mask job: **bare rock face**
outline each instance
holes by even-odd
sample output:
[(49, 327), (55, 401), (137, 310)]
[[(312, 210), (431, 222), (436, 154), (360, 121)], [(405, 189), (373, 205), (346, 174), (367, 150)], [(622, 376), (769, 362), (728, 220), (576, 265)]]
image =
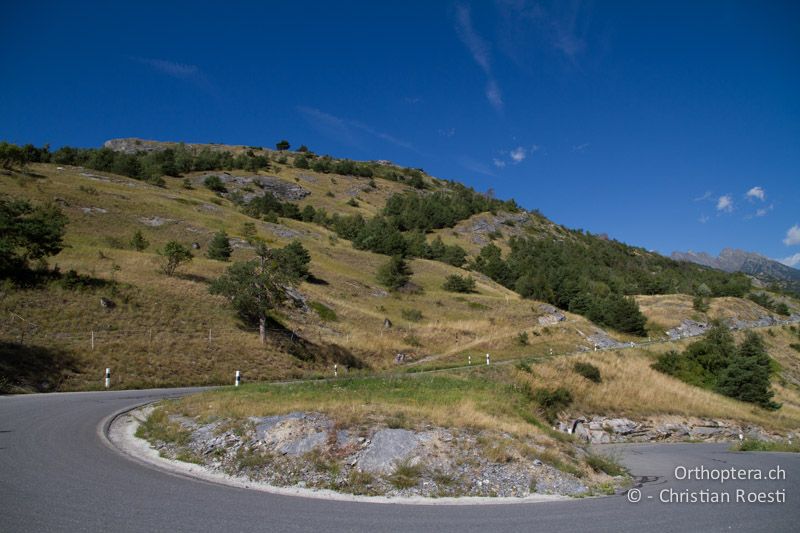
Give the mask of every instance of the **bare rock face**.
[(537, 318), (540, 326), (550, 326), (566, 320), (566, 316), (558, 309), (550, 304), (543, 303), (538, 306), (540, 312), (544, 313), (544, 315)]
[(657, 419), (636, 421), (625, 418), (611, 418), (596, 416), (589, 418), (581, 418), (559, 423), (559, 429), (568, 433), (572, 432), (580, 439), (593, 444), (629, 442), (676, 442), (690, 439), (711, 442), (722, 442), (739, 441), (739, 436), (766, 441), (783, 440), (782, 435), (768, 433), (758, 426), (745, 426), (731, 422), (708, 419), (691, 418), (662, 420)]
[(357, 461), (358, 468), (364, 471), (379, 473), (389, 473), (395, 468), (396, 464), (400, 463), (409, 458), (417, 448), (420, 442), (416, 433), (403, 429), (383, 429), (375, 433), (369, 446)]
[(692, 337), (702, 335), (708, 330), (710, 324), (698, 322), (688, 319), (683, 319), (680, 325), (667, 331), (667, 336), (672, 340), (677, 340), (683, 338)]

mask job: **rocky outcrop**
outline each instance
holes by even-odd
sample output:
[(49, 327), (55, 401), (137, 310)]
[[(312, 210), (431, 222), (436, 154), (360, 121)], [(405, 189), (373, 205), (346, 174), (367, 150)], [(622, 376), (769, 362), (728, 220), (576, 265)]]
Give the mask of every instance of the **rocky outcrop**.
[(566, 316), (554, 306), (547, 304), (539, 304), (539, 310), (544, 314), (538, 317), (538, 322), (540, 326), (550, 326), (566, 320)]
[(474, 244), (485, 245), (492, 241), (490, 235), (499, 231), (507, 235), (518, 236), (524, 234), (524, 224), (529, 220), (530, 216), (527, 212), (521, 212), (517, 213), (499, 213), (495, 215), (491, 215), (481, 216), (467, 224), (458, 225), (455, 229), (456, 232), (469, 235)]
[(421, 429), (389, 427), (374, 424), (343, 428), (338, 426), (327, 415), (311, 412), (295, 412), (286, 414), (251, 418), (237, 422), (221, 419), (206, 424), (181, 415), (170, 415), (168, 421), (187, 434), (180, 444), (157, 441), (153, 443), (163, 456), (183, 458), (202, 465), (208, 469), (278, 486), (340, 488), (345, 491), (396, 496), (506, 496), (519, 497), (537, 494), (582, 495), (590, 492), (586, 481), (547, 463), (553, 452), (531, 441), (522, 441), (512, 435), (493, 432), (425, 426)]
[(194, 177), (196, 185), (202, 185), (206, 178), (216, 176), (228, 189), (228, 196), (233, 192), (240, 192), (243, 201), (248, 202), (261, 194), (248, 190), (255, 186), (283, 201), (296, 201), (301, 200), (312, 193), (298, 184), (286, 181), (276, 176), (242, 175), (235, 175), (228, 172), (211, 172)]
[(574, 418), (559, 422), (558, 429), (567, 433), (573, 433), (580, 439), (593, 444), (632, 442), (636, 443), (655, 442), (674, 442), (692, 440), (712, 442), (738, 441), (740, 437), (765, 441), (781, 440), (792, 435), (784, 435), (768, 432), (756, 425), (744, 425), (733, 422), (699, 418), (685, 418), (665, 417), (635, 421), (627, 418), (612, 418), (596, 416)]
[(698, 322), (688, 319), (682, 320), (680, 325), (667, 331), (666, 333), (670, 340), (677, 340), (683, 338), (692, 337), (702, 335), (708, 330), (710, 324), (703, 322)]

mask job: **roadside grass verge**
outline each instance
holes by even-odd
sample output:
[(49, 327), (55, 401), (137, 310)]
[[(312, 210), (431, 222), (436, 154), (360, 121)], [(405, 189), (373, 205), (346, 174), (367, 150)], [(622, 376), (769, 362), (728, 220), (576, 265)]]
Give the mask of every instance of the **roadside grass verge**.
[(734, 444), (731, 448), (732, 451), (778, 452), (783, 452), (800, 453), (800, 442), (778, 441), (772, 442), (762, 441), (755, 439), (746, 439), (741, 442)]

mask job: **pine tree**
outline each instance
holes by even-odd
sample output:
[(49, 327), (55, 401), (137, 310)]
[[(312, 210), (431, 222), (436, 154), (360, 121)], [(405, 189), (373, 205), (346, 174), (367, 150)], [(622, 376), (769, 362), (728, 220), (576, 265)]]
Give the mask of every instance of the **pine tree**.
[(398, 289), (408, 282), (412, 273), (407, 264), (400, 255), (395, 255), (390, 258), (388, 262), (381, 266), (378, 270), (376, 278), (378, 282), (392, 290)]
[(149, 245), (149, 241), (146, 240), (140, 230), (137, 230), (134, 234), (131, 240), (130, 244), (135, 250), (140, 252), (145, 250)]
[(215, 234), (208, 246), (207, 255), (208, 258), (221, 261), (227, 261), (230, 259), (232, 252), (232, 248), (230, 244), (228, 236), (224, 230), (221, 230)]
[(744, 401), (757, 404), (768, 409), (776, 409), (780, 406), (771, 400), (775, 393), (770, 390), (770, 359), (761, 337), (756, 332), (748, 332), (729, 365), (722, 372), (716, 388), (719, 393)]

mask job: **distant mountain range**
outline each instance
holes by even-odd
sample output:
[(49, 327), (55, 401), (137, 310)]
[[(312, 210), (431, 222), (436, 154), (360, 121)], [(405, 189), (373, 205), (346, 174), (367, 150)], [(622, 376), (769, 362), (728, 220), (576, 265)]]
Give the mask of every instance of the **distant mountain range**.
[(705, 252), (673, 252), (670, 257), (675, 260), (695, 263), (728, 272), (740, 272), (750, 275), (767, 284), (776, 284), (785, 289), (800, 293), (800, 270), (787, 266), (779, 262), (756, 253), (730, 248), (724, 248), (717, 258)]

